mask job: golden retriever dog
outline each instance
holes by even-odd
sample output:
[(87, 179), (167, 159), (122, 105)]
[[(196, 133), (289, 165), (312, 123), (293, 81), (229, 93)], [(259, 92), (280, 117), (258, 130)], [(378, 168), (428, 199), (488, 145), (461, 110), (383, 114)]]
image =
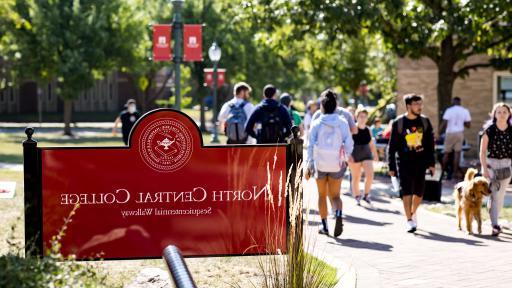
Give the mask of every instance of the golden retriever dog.
[(478, 171), (473, 168), (469, 168), (466, 173), (464, 181), (455, 185), (454, 196), (456, 203), (458, 226), (459, 230), (462, 230), (461, 222), (462, 220), (462, 212), (464, 212), (466, 223), (467, 233), (472, 235), (472, 222), (474, 218), (478, 224), (478, 233), (482, 234), (482, 227), (481, 209), (483, 197), (490, 195), (489, 182), (485, 177), (475, 177)]

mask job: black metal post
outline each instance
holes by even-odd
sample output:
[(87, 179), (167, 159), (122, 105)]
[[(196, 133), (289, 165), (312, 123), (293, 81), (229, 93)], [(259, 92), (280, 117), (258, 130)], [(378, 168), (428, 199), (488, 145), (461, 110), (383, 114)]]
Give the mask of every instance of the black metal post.
[(174, 46), (173, 53), (174, 51), (174, 56), (173, 60), (175, 65), (175, 105), (174, 109), (181, 111), (181, 88), (180, 84), (181, 76), (180, 66), (182, 61), (183, 23), (181, 17), (181, 13), (182, 7), (184, 0), (172, 0), (173, 10), (173, 21), (172, 26), (174, 42)]
[(25, 219), (25, 256), (42, 256), (43, 252), (42, 234), (42, 204), (41, 181), (41, 169), (40, 156), (37, 147), (37, 142), (31, 138), (35, 130), (31, 127), (24, 129), (28, 139), (23, 142), (24, 176), (24, 197)]
[(219, 143), (218, 134), (217, 120), (218, 116), (218, 106), (217, 108), (218, 101), (217, 96), (217, 92), (218, 86), (217, 88), (218, 74), (218, 62), (214, 60), (213, 81), (213, 120), (212, 118), (213, 130), (212, 139), (211, 143)]
[[(291, 195), (293, 195), (297, 188), (297, 185), (302, 185), (302, 179), (303, 175), (302, 171), (303, 151), (303, 146), (304, 140), (299, 137), (300, 128), (298, 126), (294, 126), (291, 128), (293, 137), (288, 141), (287, 157), (288, 161), (287, 165), (288, 172), (292, 167), (291, 172), (290, 179), (292, 191)], [(295, 180), (298, 172), (299, 174), (299, 178), (296, 184)]]
[(172, 279), (173, 279), (174, 283), (177, 288), (196, 288), (196, 285), (186, 264), (179, 250), (176, 246), (170, 245), (164, 249), (163, 253), (163, 257), (167, 265)]

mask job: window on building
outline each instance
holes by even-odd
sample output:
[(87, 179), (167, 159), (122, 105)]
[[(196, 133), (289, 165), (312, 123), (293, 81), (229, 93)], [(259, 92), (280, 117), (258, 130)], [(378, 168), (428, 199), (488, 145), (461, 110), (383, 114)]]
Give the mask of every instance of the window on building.
[(11, 88), (10, 91), (10, 101), (13, 102), (15, 101), (14, 89)]
[(498, 101), (507, 103), (512, 104), (512, 75), (507, 75), (509, 76), (499, 76), (497, 85), (498, 89)]
[(0, 102), (4, 102), (4, 93), (5, 89), (0, 89)]

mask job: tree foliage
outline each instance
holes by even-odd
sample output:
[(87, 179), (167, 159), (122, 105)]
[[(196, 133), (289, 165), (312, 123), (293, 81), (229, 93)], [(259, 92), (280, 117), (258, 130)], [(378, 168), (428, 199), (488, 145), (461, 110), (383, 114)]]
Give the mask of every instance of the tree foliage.
[[(323, 34), (332, 39), (345, 35), (356, 35), (362, 31), (382, 35), (385, 42), (398, 56), (415, 58), (428, 57), (437, 65), (439, 72), (439, 81), (437, 87), (439, 110), (444, 110), (450, 103), (454, 80), (460, 77), (466, 77), (472, 70), (485, 67), (495, 67), (499, 69), (510, 69), (512, 64), (512, 28), (512, 2), (507, 0), (485, 0), (479, 1), (457, 0), (388, 0), (384, 1), (364, 0), (342, 0), (320, 1), (298, 0), (290, 1), (272, 0), (255, 0), (249, 1), (251, 8), (259, 11), (272, 29), (291, 22), (295, 27), (295, 37), (301, 38), (305, 35), (318, 35)], [(475, 63), (469, 61), (471, 56), (480, 54), (488, 55), (487, 60)]]
[(133, 53), (133, 39), (140, 25), (137, 14), (127, 2), (118, 0), (110, 1), (92, 0), (88, 1), (46, 0), (37, 1), (33, 0), (16, 1), (11, 7), (14, 17), (2, 26), (9, 31), (11, 44), (4, 51), (17, 74), (17, 79), (31, 79), (41, 83), (48, 83), (53, 80), (58, 80), (57, 94), (65, 101), (65, 119), (66, 124), (65, 133), (70, 134), (69, 124), (71, 116), (71, 100), (76, 99), (80, 93), (93, 86), (95, 80), (99, 79), (119, 66), (121, 62)]

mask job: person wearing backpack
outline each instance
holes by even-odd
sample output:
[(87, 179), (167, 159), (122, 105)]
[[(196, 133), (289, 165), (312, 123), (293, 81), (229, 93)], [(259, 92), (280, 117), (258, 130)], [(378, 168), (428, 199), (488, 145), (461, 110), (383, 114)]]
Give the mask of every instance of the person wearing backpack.
[(337, 237), (343, 232), (342, 209), (342, 201), (340, 197), (340, 191), (342, 178), (346, 169), (345, 159), (352, 153), (353, 147), (353, 141), (351, 132), (348, 124), (346, 120), (336, 112), (337, 103), (336, 99), (336, 95), (332, 90), (328, 89), (321, 93), (321, 116), (312, 122), (307, 152), (306, 179), (309, 179), (312, 175), (316, 180), (319, 196), (318, 204), (322, 225), (319, 230), (320, 234), (328, 235), (329, 231), (327, 223), (327, 197), (331, 198), (335, 214), (335, 221), (334, 236)]
[(274, 99), (278, 90), (274, 86), (269, 84), (264, 87), (263, 93), (265, 98), (261, 103), (257, 105), (253, 113), (250, 117), (246, 125), (245, 130), (249, 136), (256, 138), (258, 144), (273, 143), (286, 143), (286, 138), (290, 136), (292, 124), (290, 116), (286, 108)]
[(248, 101), (252, 88), (246, 83), (240, 82), (234, 85), (234, 98), (223, 104), (218, 116), (218, 120), (221, 124), (227, 137), (227, 144), (243, 144), (251, 142), (249, 135), (245, 132), (245, 126), (249, 118), (252, 114), (254, 110), (254, 105)]
[[(433, 176), (435, 169), (435, 150), (433, 128), (429, 119), (421, 114), (423, 103), (423, 96), (415, 94), (406, 94), (404, 98), (407, 113), (398, 117), (393, 121), (390, 140), (388, 146), (389, 175), (392, 177), (398, 176), (400, 184), (400, 195), (403, 201), (404, 210), (407, 221), (407, 232), (412, 233), (416, 231), (417, 227), (417, 218), (416, 213), (421, 203), (425, 188), (425, 176), (427, 168)], [(396, 155), (398, 153), (398, 162)]]

